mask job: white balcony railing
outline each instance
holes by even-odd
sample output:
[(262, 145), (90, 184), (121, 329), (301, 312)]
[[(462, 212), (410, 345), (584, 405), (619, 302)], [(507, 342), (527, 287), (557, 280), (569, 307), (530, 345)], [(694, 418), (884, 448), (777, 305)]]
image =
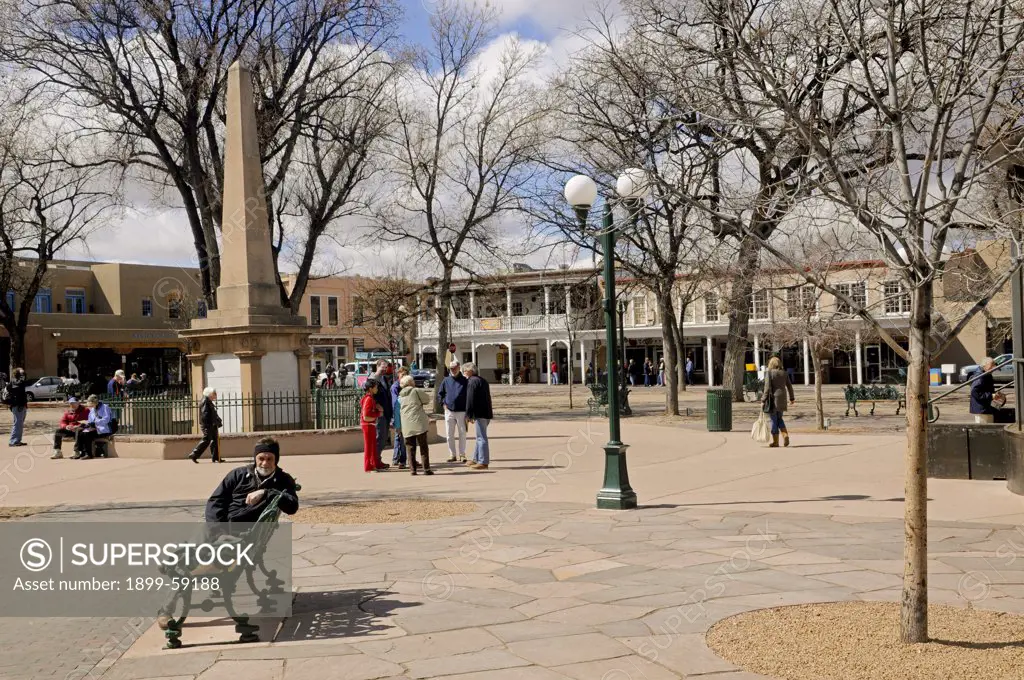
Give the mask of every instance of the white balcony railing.
[[(550, 328), (552, 332), (562, 331), (566, 329), (567, 318), (566, 314), (530, 315), (507, 317), (503, 316), (486, 318), (471, 319), (450, 319), (451, 333), (453, 337), (475, 335), (481, 335), (529, 331), (546, 331)], [(418, 336), (423, 337), (437, 337), (437, 320), (429, 320), (420, 322), (418, 328)]]

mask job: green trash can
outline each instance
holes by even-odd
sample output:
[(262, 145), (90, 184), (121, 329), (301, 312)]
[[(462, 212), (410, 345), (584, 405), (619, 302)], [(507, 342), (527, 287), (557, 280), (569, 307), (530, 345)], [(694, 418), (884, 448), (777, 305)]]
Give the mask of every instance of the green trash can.
[(732, 391), (727, 389), (708, 389), (707, 394), (707, 431), (712, 432), (726, 432), (732, 430)]

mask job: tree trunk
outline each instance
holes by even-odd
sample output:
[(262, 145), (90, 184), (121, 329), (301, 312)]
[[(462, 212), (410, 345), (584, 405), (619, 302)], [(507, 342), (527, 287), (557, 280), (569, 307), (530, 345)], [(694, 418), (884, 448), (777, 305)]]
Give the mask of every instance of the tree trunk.
[(10, 340), (10, 351), (9, 356), (10, 362), (9, 369), (10, 367), (9, 376), (15, 368), (25, 368), (25, 328), (10, 327), (5, 324)]
[[(450, 273), (447, 273), (446, 278), (442, 280), (442, 286), (439, 296), (439, 307), (436, 313), (438, 324), (437, 364), (435, 382), (435, 389), (439, 389), (442, 381), (448, 374), (448, 367), (444, 361), (450, 340), (448, 329), (450, 314), (451, 299), (450, 282)], [(444, 408), (435, 398), (434, 403), (434, 414), (444, 414)]]
[(931, 331), (932, 287), (931, 282), (922, 284), (913, 292), (909, 345), (910, 363), (907, 370), (906, 400), (907, 404), (907, 449), (905, 459), (905, 550), (904, 578), (901, 608), (901, 640), (906, 643), (919, 643), (928, 641), (927, 544), (927, 429), (928, 371), (930, 359), (927, 341)]
[(687, 305), (685, 303), (681, 306), (679, 318), (674, 319), (674, 337), (676, 345), (677, 379), (677, 389), (686, 391), (688, 386), (685, 373), (686, 355), (685, 349), (684, 318)]
[[(723, 387), (733, 390), (733, 402), (743, 402), (744, 398), (743, 382), (745, 367), (745, 355), (748, 343), (749, 321), (749, 308), (753, 286), (751, 272), (755, 271), (759, 250), (755, 237), (747, 236), (740, 244), (736, 268), (736, 274), (733, 279), (729, 297), (729, 324), (726, 351), (722, 374)], [(711, 365), (708, 370), (714, 370)]]
[(671, 290), (659, 293), (657, 302), (662, 322), (662, 336), (664, 355), (664, 376), (666, 384), (666, 408), (665, 413), (669, 415), (679, 415), (679, 399), (676, 370), (677, 362), (677, 351), (674, 328), (674, 314), (671, 297)]
[(824, 415), (822, 385), (823, 381), (823, 364), (818, 354), (815, 350), (812, 354), (812, 361), (814, 373), (815, 391), (816, 426), (819, 431), (824, 430)]

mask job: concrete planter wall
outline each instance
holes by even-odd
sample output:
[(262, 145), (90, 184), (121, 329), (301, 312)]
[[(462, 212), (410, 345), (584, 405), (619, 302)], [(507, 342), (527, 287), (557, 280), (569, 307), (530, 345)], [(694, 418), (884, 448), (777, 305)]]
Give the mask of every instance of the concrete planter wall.
[[(361, 428), (344, 428), (331, 430), (302, 430), (254, 433), (222, 434), (220, 438), (221, 455), (225, 458), (249, 458), (257, 441), (266, 436), (272, 436), (280, 443), (283, 456), (361, 453), (364, 449)], [(157, 460), (185, 460), (200, 439), (200, 435), (117, 435), (108, 449), (110, 457)], [(432, 419), (430, 433), (430, 444), (444, 442), (444, 422)], [(391, 456), (388, 452), (384, 457), (390, 462)]]

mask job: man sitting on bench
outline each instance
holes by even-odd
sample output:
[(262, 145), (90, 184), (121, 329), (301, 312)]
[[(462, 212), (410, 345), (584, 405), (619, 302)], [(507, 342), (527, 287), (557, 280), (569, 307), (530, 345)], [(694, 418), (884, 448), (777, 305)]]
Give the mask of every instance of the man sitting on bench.
[(90, 409), (87, 423), (77, 433), (75, 443), (76, 454), (71, 459), (90, 459), (94, 457), (92, 451), (93, 443), (100, 437), (108, 436), (112, 433), (111, 422), (114, 418), (113, 412), (108, 405), (100, 401), (99, 397), (94, 394), (88, 397), (86, 404)]
[(83, 426), (89, 415), (89, 410), (73, 396), (68, 398), (68, 408), (62, 415), (57, 429), (54, 435), (53, 452), (51, 459), (62, 459), (62, 442), (65, 437), (73, 439), (77, 438), (77, 433)]
[[(282, 512), (291, 515), (297, 511), (299, 506), (296, 483), (293, 477), (278, 467), (280, 456), (279, 444), (272, 437), (264, 437), (254, 446), (254, 463), (233, 469), (224, 478), (207, 501), (205, 512), (206, 523), (245, 523), (257, 521), (269, 502), (276, 496), (280, 496), (278, 507)], [(217, 571), (215, 567), (199, 566), (191, 572), (194, 577)], [(166, 630), (170, 619), (168, 615), (159, 615), (156, 621), (160, 629)], [(214, 542), (218, 540), (217, 532), (206, 531), (205, 540)]]
[(272, 437), (265, 437), (255, 445), (253, 464), (236, 468), (228, 473), (208, 500), (205, 511), (206, 522), (255, 522), (274, 495), (280, 495), (279, 506), (282, 512), (291, 515), (298, 511), (298, 500), (295, 479), (278, 467), (280, 455), (279, 444)]

